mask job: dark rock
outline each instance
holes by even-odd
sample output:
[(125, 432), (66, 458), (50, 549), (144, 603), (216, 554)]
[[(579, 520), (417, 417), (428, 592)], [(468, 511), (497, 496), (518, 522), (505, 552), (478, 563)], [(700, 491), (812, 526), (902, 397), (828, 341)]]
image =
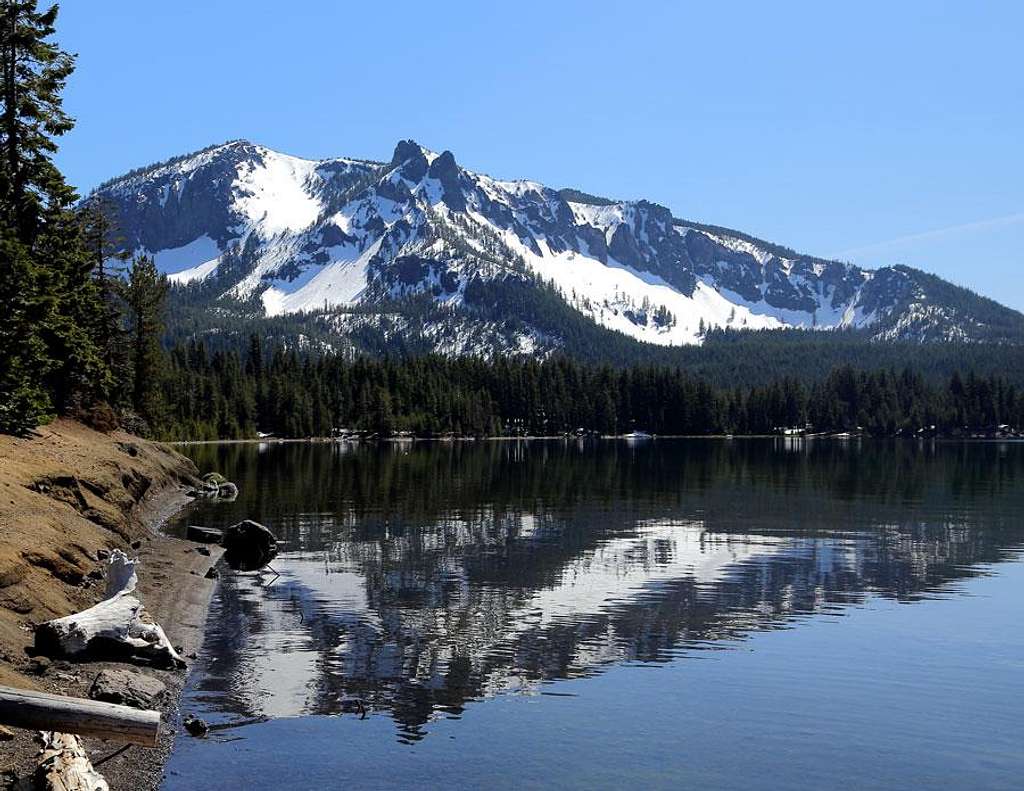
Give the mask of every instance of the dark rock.
[(443, 202), (454, 211), (466, 211), (466, 202), (459, 179), (460, 172), (453, 155), (450, 151), (446, 150), (433, 161), (428, 172), (431, 177), (439, 181), (443, 189)]
[(398, 168), (401, 176), (413, 183), (418, 183), (426, 174), (429, 166), (425, 155), (421, 147), (413, 140), (405, 140), (399, 142), (396, 146), (391, 163), (391, 168)]
[(219, 573), (215, 567), (210, 567), (206, 573), (204, 578), (211, 579), (215, 579), (219, 577)]
[(239, 491), (237, 486), (233, 483), (229, 482), (224, 483), (219, 485), (217, 493), (218, 498), (228, 500), (234, 500), (238, 495)]
[(205, 721), (190, 715), (183, 722), (186, 731), (194, 737), (202, 737), (207, 735), (209, 731), (209, 727)]
[(89, 691), (89, 697), (96, 700), (143, 709), (153, 709), (166, 693), (166, 686), (156, 678), (140, 673), (124, 670), (103, 670), (96, 677)]
[(225, 529), (222, 544), (225, 549), (225, 558), (232, 569), (243, 571), (254, 571), (264, 567), (276, 556), (278, 550), (276, 537), (267, 527), (251, 520), (245, 520)]
[(223, 538), (223, 531), (217, 529), (194, 525), (188, 525), (186, 532), (186, 538), (189, 540), (204, 543), (220, 543)]
[(29, 668), (31, 672), (37, 675), (43, 675), (48, 672), (52, 664), (51, 660), (43, 656), (37, 656), (31, 660)]
[(365, 719), (367, 715), (367, 710), (362, 700), (351, 698), (339, 700), (341, 713), (356, 713), (360, 715), (362, 719)]
[(15, 736), (14, 732), (3, 726), (0, 726), (0, 742), (10, 741), (14, 740)]
[(96, 559), (99, 561), (104, 561), (109, 559), (110, 555), (110, 550), (103, 548), (96, 551)]
[(130, 547), (136, 550), (142, 547), (142, 540), (136, 540), (131, 542)]
[(207, 557), (211, 556), (211, 551), (208, 547), (204, 546), (200, 546), (195, 548), (196, 553)]

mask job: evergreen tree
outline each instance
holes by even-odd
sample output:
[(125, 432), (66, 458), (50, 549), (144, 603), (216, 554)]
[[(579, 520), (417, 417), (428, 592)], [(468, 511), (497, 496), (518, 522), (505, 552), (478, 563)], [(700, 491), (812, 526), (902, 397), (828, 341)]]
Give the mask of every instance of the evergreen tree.
[(163, 416), (163, 403), (161, 383), (165, 368), (164, 354), (160, 342), (163, 331), (165, 302), (168, 289), (167, 278), (159, 273), (152, 258), (148, 256), (140, 256), (132, 262), (125, 294), (125, 300), (128, 310), (128, 331), (131, 341), (131, 400), (136, 413), (146, 420), (150, 427), (157, 427)]
[(103, 362), (109, 371), (116, 390), (110, 394), (112, 401), (119, 402), (128, 396), (124, 385), (128, 375), (127, 341), (123, 325), (123, 300), (125, 263), (130, 256), (123, 249), (124, 239), (118, 228), (115, 208), (108, 200), (90, 195), (78, 209), (78, 218), (87, 258), (90, 262), (98, 303), (91, 329), (95, 345), (100, 349)]
[(69, 207), (76, 197), (51, 159), (57, 148), (53, 138), (69, 132), (74, 122), (63, 112), (60, 94), (74, 67), (73, 58), (47, 39), (54, 34), (57, 5), (38, 13), (36, 0), (1, 0), (0, 8), (3, 18), (0, 34), (0, 55), (4, 76), (3, 114), (0, 118), (0, 147), (3, 153), (0, 169), (0, 207), (6, 227), (12, 228), (20, 241), (31, 247), (40, 233), (46, 210)]
[(50, 363), (43, 341), (35, 331), (33, 321), (38, 309), (35, 304), (34, 267), (27, 248), (7, 228), (0, 232), (0, 346), (0, 432), (22, 434), (48, 419), (53, 404), (42, 383), (41, 376), (49, 370)]
[(35, 0), (0, 0), (0, 64), (4, 79), (0, 125), (0, 221), (4, 254), (0, 263), (0, 294), (5, 308), (0, 323), (0, 430), (22, 432), (43, 420), (51, 409), (64, 412), (102, 397), (110, 386), (109, 371), (100, 356), (92, 328), (100, 305), (99, 293), (93, 284), (73, 206), (76, 196), (53, 162), (57, 138), (70, 130), (74, 122), (62, 111), (61, 92), (74, 66), (73, 58), (48, 39), (53, 35), (57, 7), (39, 13)]

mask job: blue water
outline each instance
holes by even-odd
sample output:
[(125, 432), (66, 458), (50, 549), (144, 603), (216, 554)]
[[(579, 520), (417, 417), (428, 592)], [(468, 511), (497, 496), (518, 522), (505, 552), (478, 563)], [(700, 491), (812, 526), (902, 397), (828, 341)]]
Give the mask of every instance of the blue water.
[(243, 515), (264, 519), (290, 544), (270, 574), (226, 576), (213, 606), (206, 648), (191, 677), (183, 707), (215, 724), (209, 739), (178, 738), (164, 788), (565, 788), (1021, 788), (1024, 775), (1024, 520), (1024, 446), (746, 443), (657, 443), (638, 446), (480, 443), (473, 447), (222, 446), (195, 450), (202, 467), (216, 467), (242, 483), (243, 498), (231, 505), (200, 504), (181, 521), (224, 525)]

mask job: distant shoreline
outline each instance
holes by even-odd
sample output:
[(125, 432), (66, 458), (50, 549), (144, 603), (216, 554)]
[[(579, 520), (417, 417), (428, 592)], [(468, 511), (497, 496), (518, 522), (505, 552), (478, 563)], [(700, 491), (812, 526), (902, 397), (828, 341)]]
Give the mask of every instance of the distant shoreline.
[(240, 444), (356, 444), (379, 443), (395, 444), (418, 443), (499, 442), (536, 442), (594, 440), (642, 443), (663, 440), (719, 440), (723, 441), (776, 439), (785, 440), (827, 440), (831, 441), (878, 440), (965, 442), (1024, 442), (1024, 436), (975, 436), (935, 435), (910, 436), (890, 435), (876, 436), (868, 434), (823, 434), (790, 435), (770, 434), (721, 434), (675, 435), (664, 434), (641, 437), (633, 437), (626, 435), (593, 435), (577, 436), (569, 435), (489, 436), (425, 437), (421, 436), (397, 437), (313, 437), (287, 438), (274, 437), (258, 438), (165, 441), (166, 445), (179, 446)]

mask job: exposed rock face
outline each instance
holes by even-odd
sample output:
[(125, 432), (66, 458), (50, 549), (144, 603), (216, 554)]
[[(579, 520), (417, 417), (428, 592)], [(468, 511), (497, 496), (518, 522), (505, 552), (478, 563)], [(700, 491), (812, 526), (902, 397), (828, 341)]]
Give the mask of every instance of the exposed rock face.
[[(530, 182), (498, 180), (461, 167), (449, 150), (438, 155), (409, 140), (399, 142), (387, 164), (344, 158), (310, 162), (239, 140), (115, 179), (98, 191), (115, 209), (130, 250), (151, 251), (173, 282), (193, 288), (193, 299), (245, 314), (261, 307), (267, 315), (359, 309), (336, 319), (332, 330), (340, 337), (355, 337), (369, 327), (402, 333), (427, 349), (457, 353), (543, 353), (559, 348), (572, 331), (574, 313), (640, 341), (665, 345), (701, 343), (705, 328), (860, 328), (881, 339), (1024, 341), (1024, 316), (906, 266), (871, 270), (804, 255), (733, 230), (676, 219), (666, 207), (647, 201), (612, 201)], [(551, 286), (564, 312), (555, 318), (543, 286)], [(403, 312), (402, 303), (420, 299), (418, 310)], [(422, 319), (424, 302), (435, 310)]]

